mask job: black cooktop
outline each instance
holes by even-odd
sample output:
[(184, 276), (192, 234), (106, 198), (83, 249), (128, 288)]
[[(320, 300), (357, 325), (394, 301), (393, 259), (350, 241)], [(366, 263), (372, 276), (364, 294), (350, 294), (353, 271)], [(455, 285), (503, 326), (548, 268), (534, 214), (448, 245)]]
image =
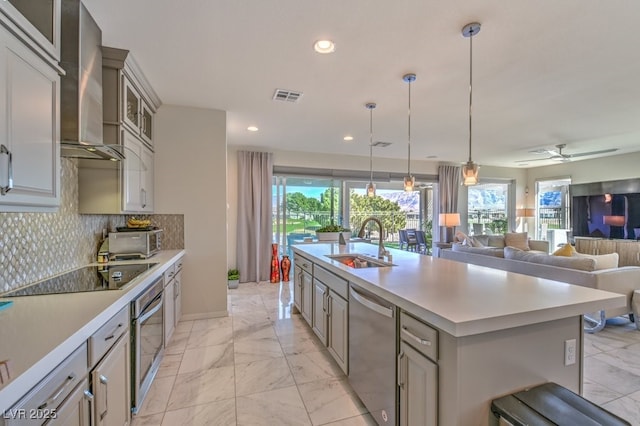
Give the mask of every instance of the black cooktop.
[(90, 266), (84, 267), (16, 290), (0, 295), (0, 297), (11, 297), (37, 295), (69, 293), (98, 291), (109, 290), (119, 290), (139, 275), (157, 265), (157, 263), (145, 263), (142, 264), (108, 265)]

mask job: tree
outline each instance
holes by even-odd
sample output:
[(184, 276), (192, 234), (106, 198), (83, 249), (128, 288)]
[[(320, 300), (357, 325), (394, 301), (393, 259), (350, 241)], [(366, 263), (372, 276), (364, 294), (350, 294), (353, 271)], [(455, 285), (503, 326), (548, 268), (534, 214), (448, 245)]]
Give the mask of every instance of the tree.
[(322, 208), (320, 201), (315, 198), (305, 196), (305, 195), (300, 192), (294, 192), (296, 193), (287, 194), (286, 201), (286, 207), (288, 212), (297, 214), (304, 213), (321, 210)]
[(384, 229), (388, 232), (394, 232), (398, 229), (403, 229), (406, 225), (406, 216), (401, 212), (399, 204), (383, 198), (379, 196), (369, 197), (366, 195), (360, 195), (356, 194), (352, 191), (350, 195), (350, 224), (353, 226), (359, 226), (365, 218), (372, 215), (378, 218), (382, 222)]

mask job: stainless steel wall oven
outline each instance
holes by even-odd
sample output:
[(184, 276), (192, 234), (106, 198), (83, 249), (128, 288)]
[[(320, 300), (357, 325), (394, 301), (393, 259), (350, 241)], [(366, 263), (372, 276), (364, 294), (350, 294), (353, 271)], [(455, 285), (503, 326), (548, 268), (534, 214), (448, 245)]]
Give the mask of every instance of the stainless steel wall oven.
[(132, 387), (131, 393), (132, 399), (132, 413), (137, 413), (156, 373), (162, 357), (163, 351), (163, 294), (164, 280), (161, 276), (145, 289), (131, 304), (131, 339), (132, 357), (131, 361)]

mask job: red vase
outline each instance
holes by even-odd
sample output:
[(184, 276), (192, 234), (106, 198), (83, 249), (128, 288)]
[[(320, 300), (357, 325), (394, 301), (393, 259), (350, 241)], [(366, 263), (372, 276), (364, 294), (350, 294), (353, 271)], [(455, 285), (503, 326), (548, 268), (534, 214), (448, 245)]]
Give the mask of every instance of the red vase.
[(278, 254), (278, 244), (273, 242), (272, 247), (271, 269), (270, 280), (271, 283), (278, 283), (280, 280), (280, 268)]
[(290, 260), (288, 255), (283, 255), (282, 262), (281, 260), (282, 280), (284, 282), (289, 282), (289, 275), (291, 264)]

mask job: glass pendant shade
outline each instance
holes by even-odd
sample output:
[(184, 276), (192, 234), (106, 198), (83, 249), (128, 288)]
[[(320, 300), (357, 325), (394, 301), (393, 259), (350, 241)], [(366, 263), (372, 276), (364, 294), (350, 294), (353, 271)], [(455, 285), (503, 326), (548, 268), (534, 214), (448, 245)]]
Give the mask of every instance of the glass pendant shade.
[(368, 197), (374, 197), (376, 194), (376, 187), (374, 183), (373, 182), (369, 182), (366, 186), (366, 192)]
[(404, 189), (406, 192), (410, 192), (414, 190), (415, 182), (415, 177), (413, 176), (407, 176), (405, 177), (404, 178)]
[(462, 168), (462, 173), (463, 185), (470, 186), (478, 184), (478, 176), (479, 168), (478, 164), (477, 164), (472, 161), (468, 161)]

